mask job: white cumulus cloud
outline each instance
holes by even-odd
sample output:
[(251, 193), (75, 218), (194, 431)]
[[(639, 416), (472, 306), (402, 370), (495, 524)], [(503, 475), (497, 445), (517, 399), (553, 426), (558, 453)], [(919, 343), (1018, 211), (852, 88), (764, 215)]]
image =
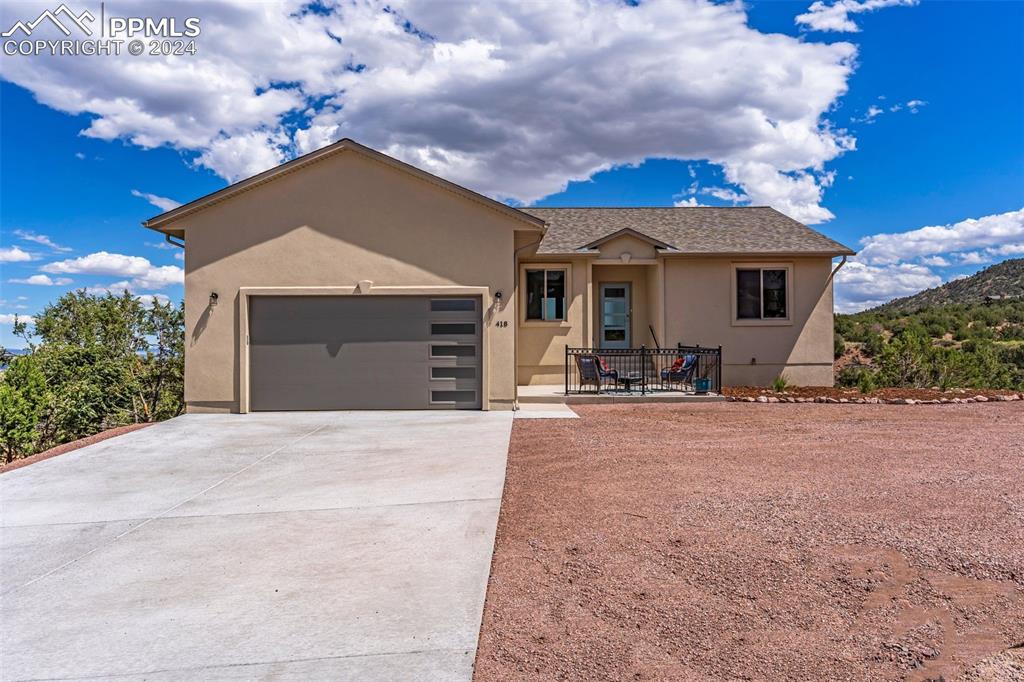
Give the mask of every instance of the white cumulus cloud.
[(706, 205), (699, 203), (695, 197), (688, 197), (688, 198), (676, 200), (674, 203), (674, 207), (699, 207)]
[(131, 189), (131, 195), (144, 199), (157, 208), (164, 212), (169, 211), (182, 205), (181, 203), (172, 199), (149, 193), (142, 192), (136, 189)]
[(703, 190), (702, 193), (707, 194), (724, 201), (728, 201), (734, 203), (749, 201), (749, 197), (728, 188), (716, 187), (710, 187)]
[[(830, 124), (827, 116), (847, 88), (857, 49), (848, 42), (818, 43), (752, 29), (742, 3), (715, 3), (708, 0), (651, 0), (637, 4), (583, 0), (538, 3), (506, 0), (472, 6), (424, 0), (325, 0), (312, 12), (300, 0), (268, 3), (234, 1), (213, 4), (163, 3), (161, 13), (202, 16), (198, 55), (187, 57), (128, 56), (90, 59), (34, 58), (6, 59), (0, 66), (4, 77), (32, 91), (41, 102), (63, 111), (94, 116), (84, 135), (107, 140), (122, 139), (143, 147), (168, 146), (193, 153), (191, 159), (233, 181), (347, 136), (493, 197), (528, 204), (600, 171), (653, 158), (705, 160), (722, 168), (728, 181), (757, 203), (773, 205), (795, 218), (815, 224), (833, 216), (822, 204), (824, 165), (856, 146), (852, 136)], [(117, 10), (126, 15), (146, 15), (150, 6), (137, 0), (121, 0)], [(0, 16), (15, 18), (5, 2)], [(81, 4), (98, 14), (98, 2)]]
[(858, 254), (858, 260), (875, 264), (889, 264), (937, 255), (980, 250), (992, 256), (1007, 255), (1014, 253), (1024, 245), (1024, 208), (1018, 210), (976, 218), (971, 218), (950, 224), (923, 227), (905, 232), (876, 234), (861, 239), (862, 248)]
[(795, 22), (812, 30), (842, 32), (859, 32), (860, 28), (853, 20), (850, 15), (863, 13), (894, 6), (912, 6), (918, 4), (918, 0), (835, 0), (831, 2), (820, 0), (810, 5), (807, 12), (799, 15), (795, 18)]
[(1024, 253), (1024, 208), (1016, 211), (969, 219), (945, 225), (923, 227), (903, 232), (883, 233), (866, 237), (861, 240), (862, 247), (858, 255), (836, 274), (836, 307), (841, 312), (850, 312), (882, 304), (894, 298), (913, 294), (955, 278), (951, 276), (944, 277), (934, 269), (968, 265), (982, 265)]
[(101, 251), (77, 258), (47, 264), (39, 268), (44, 272), (66, 274), (108, 275), (129, 278), (124, 284), (131, 289), (157, 289), (176, 284), (182, 284), (184, 280), (184, 271), (180, 267), (172, 265), (156, 266), (144, 257), (112, 253)]
[(21, 262), (30, 261), (33, 259), (32, 255), (16, 246), (12, 247), (0, 247), (0, 262)]
[(137, 296), (138, 300), (142, 303), (143, 307), (147, 308), (151, 308), (155, 302), (164, 305), (170, 302), (170, 298), (163, 294), (142, 294)]
[(10, 279), (9, 282), (13, 283), (42, 286), (64, 286), (72, 283), (74, 281), (71, 278), (61, 277), (52, 278), (44, 274), (36, 274), (27, 278), (19, 279)]
[(127, 281), (122, 281), (106, 285), (90, 286), (85, 288), (86, 293), (96, 295), (100, 295), (111, 294), (115, 296), (120, 296), (127, 292), (133, 295), (141, 302), (144, 307), (148, 308), (152, 307), (154, 301), (164, 304), (169, 302), (170, 298), (164, 294), (154, 293), (135, 294), (135, 288), (131, 282)]
[(13, 324), (17, 320), (22, 322), (26, 322), (30, 324), (34, 322), (34, 318), (31, 316), (21, 314), (7, 313), (0, 313), (0, 324), (8, 325)]
[(14, 231), (14, 234), (23, 240), (39, 244), (47, 247), (54, 251), (63, 252), (67, 252), (73, 250), (69, 247), (63, 246), (54, 242), (49, 236), (19, 229)]
[(836, 275), (837, 309), (841, 312), (850, 312), (876, 306), (898, 297), (911, 295), (928, 288), (938, 286), (944, 280), (929, 268), (923, 265), (906, 263), (883, 265), (871, 265), (856, 261), (850, 261)]

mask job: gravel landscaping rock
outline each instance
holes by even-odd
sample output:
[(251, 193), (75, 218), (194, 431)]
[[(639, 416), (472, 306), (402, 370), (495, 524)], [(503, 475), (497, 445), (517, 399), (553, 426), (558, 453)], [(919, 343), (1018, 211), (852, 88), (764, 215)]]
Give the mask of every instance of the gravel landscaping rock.
[(476, 680), (782, 680), (1019, 679), (1024, 626), (1024, 402), (1000, 401), (985, 405), (847, 405), (791, 404), (782, 409), (755, 409), (739, 404), (579, 406), (580, 420), (516, 422), (476, 668)]
[(761, 387), (725, 387), (721, 393), (729, 400), (736, 402), (784, 403), (791, 402), (813, 402), (835, 404), (941, 404), (970, 402), (1009, 401), (1024, 400), (1024, 394), (1002, 389), (987, 389), (981, 392), (977, 389), (952, 389), (945, 391), (935, 388), (922, 389), (918, 388), (884, 388), (863, 395), (857, 388), (819, 387), (791, 387), (780, 393)]

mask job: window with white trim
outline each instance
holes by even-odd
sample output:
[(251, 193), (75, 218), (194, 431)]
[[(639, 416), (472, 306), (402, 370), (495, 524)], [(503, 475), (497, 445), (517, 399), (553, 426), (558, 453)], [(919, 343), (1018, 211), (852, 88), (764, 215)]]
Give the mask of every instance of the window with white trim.
[(788, 319), (788, 268), (767, 267), (765, 268), (736, 268), (736, 317), (740, 320), (767, 320)]
[(561, 321), (566, 320), (566, 271), (562, 269), (527, 269), (525, 286), (526, 298), (526, 320)]

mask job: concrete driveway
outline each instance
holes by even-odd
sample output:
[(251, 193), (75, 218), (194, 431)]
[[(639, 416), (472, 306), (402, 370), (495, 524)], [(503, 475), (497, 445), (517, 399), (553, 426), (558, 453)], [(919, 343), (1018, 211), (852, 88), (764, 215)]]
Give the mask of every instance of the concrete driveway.
[(318, 680), (357, 679), (469, 680), (471, 676), (502, 490), (512, 413), (452, 412), (335, 412), (234, 415), (189, 415), (0, 475), (2, 580), (0, 676), (5, 680), (111, 678), (135, 680), (228, 679)]

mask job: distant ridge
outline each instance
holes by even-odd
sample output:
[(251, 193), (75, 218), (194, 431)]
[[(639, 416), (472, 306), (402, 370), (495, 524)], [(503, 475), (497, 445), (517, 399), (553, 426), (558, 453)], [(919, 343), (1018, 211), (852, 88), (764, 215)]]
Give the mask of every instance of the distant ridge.
[(974, 304), (984, 302), (986, 297), (1009, 296), (1024, 300), (1024, 258), (1007, 260), (984, 269), (971, 276), (953, 281), (908, 297), (898, 298), (871, 310), (876, 311), (912, 312), (931, 306), (954, 304)]

